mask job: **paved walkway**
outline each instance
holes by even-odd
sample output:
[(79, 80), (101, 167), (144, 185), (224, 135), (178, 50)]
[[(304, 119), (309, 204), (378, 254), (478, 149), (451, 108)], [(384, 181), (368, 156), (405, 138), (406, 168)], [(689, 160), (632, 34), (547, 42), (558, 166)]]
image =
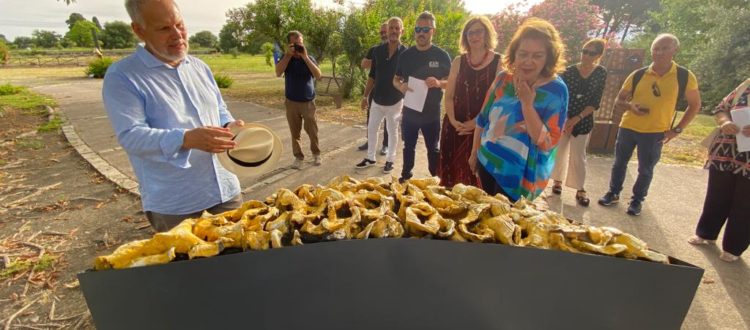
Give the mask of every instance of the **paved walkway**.
[[(684, 242), (692, 234), (701, 210), (706, 187), (707, 174), (703, 169), (659, 164), (641, 217), (631, 217), (625, 214), (626, 202), (608, 209), (595, 204), (596, 199), (606, 191), (612, 159), (605, 157), (591, 157), (586, 185), (593, 203), (589, 208), (577, 207), (573, 198), (576, 191), (566, 188), (561, 196), (553, 195), (547, 196), (550, 208), (563, 214), (567, 217), (588, 224), (613, 226), (641, 237), (654, 249), (706, 269), (703, 282), (700, 286), (683, 325), (683, 329), (750, 329), (750, 253), (746, 253), (739, 262), (728, 264), (718, 259), (719, 247), (696, 248)], [(353, 166), (366, 155), (355, 147), (365, 140), (365, 128), (346, 126), (329, 122), (320, 122), (320, 143), (323, 153), (323, 166), (313, 166), (310, 158), (300, 170), (290, 169), (292, 159), (290, 137), (283, 111), (262, 107), (251, 103), (228, 100), (228, 105), (235, 118), (263, 123), (274, 129), (281, 138), (285, 148), (279, 168), (263, 176), (242, 180), (245, 199), (262, 199), (283, 187), (292, 188), (304, 183), (323, 184), (338, 175), (348, 175), (358, 178), (383, 175), (381, 158), (378, 166), (356, 171)], [(85, 159), (114, 182), (136, 193), (137, 185), (125, 153), (117, 143), (101, 102), (101, 80), (84, 80), (69, 84), (50, 85), (36, 87), (35, 91), (53, 96), (66, 117), (65, 134)], [(417, 148), (415, 176), (428, 176), (424, 147), (421, 141)], [(636, 171), (635, 164), (631, 162), (622, 198), (628, 200)], [(618, 299), (592, 288), (584, 295), (590, 295), (593, 303), (605, 303), (609, 299)], [(400, 172), (400, 150), (393, 175), (397, 177)], [(303, 132), (303, 150), (308, 150), (305, 134)]]

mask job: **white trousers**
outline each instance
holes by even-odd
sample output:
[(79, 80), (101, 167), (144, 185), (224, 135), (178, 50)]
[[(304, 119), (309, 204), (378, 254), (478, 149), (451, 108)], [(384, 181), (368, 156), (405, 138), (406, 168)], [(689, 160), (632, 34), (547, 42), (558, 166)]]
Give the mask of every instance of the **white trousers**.
[(586, 158), (586, 151), (590, 134), (580, 135), (574, 137), (570, 134), (563, 134), (560, 139), (557, 149), (555, 164), (551, 177), (554, 181), (562, 181), (565, 176), (565, 185), (576, 190), (584, 190), (587, 163)]
[(399, 146), (399, 126), (402, 108), (402, 100), (393, 105), (387, 106), (379, 105), (373, 100), (370, 107), (370, 112), (368, 126), (368, 142), (367, 159), (376, 161), (376, 154), (379, 129), (381, 123), (385, 118), (388, 129), (388, 151), (386, 158), (386, 162), (394, 162), (396, 152)]

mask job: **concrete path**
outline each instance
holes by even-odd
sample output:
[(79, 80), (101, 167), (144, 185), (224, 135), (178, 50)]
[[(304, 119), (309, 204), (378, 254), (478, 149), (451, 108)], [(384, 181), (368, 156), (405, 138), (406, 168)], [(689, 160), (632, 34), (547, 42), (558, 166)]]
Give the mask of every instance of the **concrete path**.
[[(683, 325), (682, 329), (750, 329), (750, 252), (737, 262), (730, 264), (718, 260), (720, 248), (715, 246), (696, 248), (685, 242), (691, 236), (701, 212), (706, 189), (707, 173), (703, 169), (659, 164), (641, 217), (626, 216), (625, 211), (636, 171), (635, 163), (630, 163), (621, 204), (608, 208), (597, 205), (596, 201), (607, 189), (612, 159), (607, 157), (590, 157), (586, 184), (593, 204), (588, 208), (576, 207), (573, 190), (566, 188), (561, 196), (548, 193), (547, 199), (551, 209), (583, 223), (599, 226), (614, 226), (644, 239), (652, 248), (705, 269), (705, 275)], [(245, 199), (262, 199), (281, 188), (294, 188), (304, 183), (325, 184), (335, 176), (348, 175), (358, 178), (375, 176), (398, 177), (400, 172), (401, 154), (399, 150), (394, 171), (389, 175), (382, 174), (383, 158), (379, 159), (378, 166), (356, 171), (353, 166), (366, 155), (355, 148), (365, 140), (365, 129), (328, 122), (319, 123), (323, 166), (314, 166), (309, 158), (300, 170), (289, 168), (292, 161), (290, 136), (283, 111), (262, 107), (251, 103), (228, 100), (228, 105), (235, 118), (263, 123), (274, 129), (281, 138), (285, 149), (278, 168), (270, 173), (242, 181)], [(65, 132), (71, 142), (87, 160), (112, 181), (133, 192), (137, 192), (137, 184), (125, 153), (117, 143), (101, 102), (101, 80), (84, 80), (69, 84), (48, 85), (36, 87), (35, 91), (53, 96), (66, 117)], [(415, 177), (428, 175), (424, 147), (420, 140), (417, 150)], [(603, 303), (616, 298), (592, 288), (580, 294), (590, 295), (592, 303)], [(305, 135), (303, 132), (303, 150), (309, 154)]]

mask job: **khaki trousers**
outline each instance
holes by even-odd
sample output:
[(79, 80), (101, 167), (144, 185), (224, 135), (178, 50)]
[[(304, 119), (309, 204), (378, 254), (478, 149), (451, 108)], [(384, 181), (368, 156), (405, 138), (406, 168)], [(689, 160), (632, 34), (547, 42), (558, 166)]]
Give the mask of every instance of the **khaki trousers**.
[(585, 134), (574, 137), (570, 134), (563, 134), (560, 139), (557, 149), (554, 169), (550, 177), (556, 181), (562, 181), (565, 176), (565, 185), (576, 190), (584, 190), (584, 186), (586, 174), (586, 151), (590, 134)]
[[(157, 232), (164, 232), (176, 226), (185, 219), (192, 218), (197, 218), (202, 215), (203, 211), (195, 212), (190, 214), (178, 215), (163, 214), (150, 211), (146, 211), (145, 214), (151, 225)], [(212, 214), (217, 214), (236, 209), (242, 206), (243, 200), (241, 192), (235, 197), (223, 203), (218, 204), (204, 211), (207, 211)]]
[(302, 151), (300, 143), (301, 137), (301, 130), (303, 127), (310, 140), (310, 149), (313, 155), (320, 155), (318, 136), (318, 128), (316, 120), (316, 107), (314, 101), (304, 102), (298, 102), (286, 99), (285, 103), (287, 120), (289, 125), (292, 141), (292, 147), (293, 155), (298, 159), (304, 159), (304, 155)]

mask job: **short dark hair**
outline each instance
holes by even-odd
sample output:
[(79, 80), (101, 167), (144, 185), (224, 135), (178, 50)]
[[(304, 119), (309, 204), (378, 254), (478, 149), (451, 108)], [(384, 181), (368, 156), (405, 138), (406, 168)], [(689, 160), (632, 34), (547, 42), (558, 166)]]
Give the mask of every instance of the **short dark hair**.
[(418, 16), (417, 21), (422, 20), (428, 20), (432, 22), (432, 26), (435, 27), (436, 27), (436, 21), (435, 17), (432, 13), (428, 11), (424, 11)]
[(287, 40), (288, 42), (290, 41), (292, 36), (301, 37), (302, 37), (302, 33), (296, 30), (291, 30), (293, 31), (288, 32), (287, 36)]

